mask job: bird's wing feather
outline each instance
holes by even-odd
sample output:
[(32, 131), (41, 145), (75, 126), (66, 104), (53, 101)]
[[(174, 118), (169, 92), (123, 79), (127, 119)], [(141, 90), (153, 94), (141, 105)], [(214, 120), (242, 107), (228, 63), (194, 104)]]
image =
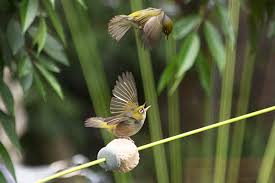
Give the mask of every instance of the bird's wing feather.
[(119, 76), (115, 86), (113, 90), (113, 93), (114, 97), (112, 97), (110, 106), (110, 110), (112, 114), (121, 114), (130, 111), (134, 108), (138, 107), (137, 91), (133, 75), (129, 72), (125, 72), (127, 73), (123, 73), (122, 76)]
[(115, 115), (117, 116), (112, 116), (104, 119), (104, 122), (108, 123), (106, 124), (109, 125), (115, 125), (119, 123), (124, 122), (129, 120), (129, 117), (121, 115)]
[(145, 47), (151, 47), (152, 45), (153, 44), (159, 40), (161, 35), (162, 29), (163, 27), (161, 22), (163, 18), (164, 14), (162, 12), (160, 15), (152, 17), (145, 23), (143, 30), (143, 34), (142, 36)]

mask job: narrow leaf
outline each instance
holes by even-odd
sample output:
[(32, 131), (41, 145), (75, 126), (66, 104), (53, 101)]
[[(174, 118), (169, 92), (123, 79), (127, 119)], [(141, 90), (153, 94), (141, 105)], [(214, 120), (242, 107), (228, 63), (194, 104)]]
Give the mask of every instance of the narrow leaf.
[(175, 58), (172, 62), (167, 65), (160, 78), (158, 85), (158, 89), (157, 90), (159, 95), (162, 91), (172, 79), (176, 70), (176, 64), (177, 66), (176, 60)]
[(66, 42), (63, 28), (59, 18), (58, 15), (54, 9), (54, 6), (50, 6), (52, 5), (47, 1), (43, 0), (45, 1), (42, 1), (51, 21), (52, 24), (54, 28), (64, 45), (66, 44)]
[(18, 74), (20, 78), (26, 75), (27, 75), (32, 72), (33, 68), (33, 66), (30, 59), (28, 55), (26, 56), (25, 56), (19, 61), (18, 68)]
[(181, 39), (185, 37), (188, 34), (195, 28), (200, 24), (202, 19), (201, 18), (199, 15), (190, 15), (188, 16), (183, 18), (176, 22), (174, 28), (173, 33), (173, 37), (176, 39)]
[(34, 79), (35, 85), (38, 91), (43, 98), (45, 102), (46, 99), (46, 92), (45, 87), (42, 81), (41, 80), (41, 79), (38, 73), (36, 72), (34, 72)]
[(22, 34), (19, 22), (13, 19), (11, 19), (8, 24), (7, 29), (7, 35), (8, 43), (12, 51), (13, 55), (14, 55), (22, 48), (23, 48), (25, 41), (23, 34)]
[(54, 76), (41, 65), (38, 63), (35, 64), (38, 69), (42, 75), (48, 82), (53, 89), (58, 95), (62, 100), (63, 98), (63, 93), (61, 88), (58, 82)]
[(4, 81), (0, 79), (0, 94), (2, 99), (9, 114), (12, 115), (14, 114), (14, 102), (12, 94), (10, 90)]
[(32, 72), (28, 73), (27, 75), (25, 75), (19, 79), (20, 81), (20, 83), (22, 87), (24, 92), (26, 92), (31, 88), (33, 81), (33, 73)]
[(39, 57), (38, 59), (40, 64), (45, 68), (50, 71), (57, 73), (61, 72), (60, 71), (59, 67), (50, 59), (44, 56), (39, 56)]
[(18, 139), (18, 137), (16, 133), (15, 126), (15, 121), (14, 117), (10, 116), (6, 114), (2, 111), (0, 109), (0, 121), (7, 135), (14, 146), (20, 151), (20, 145)]
[[(62, 44), (56, 39), (51, 35), (48, 32), (47, 37), (44, 47), (43, 51), (52, 58), (56, 61), (63, 64), (67, 66), (69, 65), (69, 62), (66, 55)], [(34, 38), (38, 30), (37, 28), (33, 27), (29, 29), (29, 31), (30, 35)]]
[(210, 76), (211, 74), (209, 62), (208, 64), (207, 61), (204, 56), (202, 52), (201, 51), (198, 55), (196, 62), (196, 65), (199, 76), (200, 82), (202, 87), (205, 91), (208, 96), (210, 93)]
[(198, 35), (196, 34), (198, 33), (191, 33), (191, 34), (187, 36), (182, 45), (180, 51), (177, 62), (178, 64), (178, 70), (176, 74), (176, 78), (180, 78), (181, 76), (185, 74), (185, 72), (189, 70), (193, 65), (198, 54), (200, 47), (200, 40)]
[(44, 46), (46, 42), (47, 32), (47, 28), (46, 23), (44, 17), (41, 17), (39, 22), (39, 26), (33, 41), (33, 44), (37, 44), (38, 46), (38, 54), (40, 53)]
[(87, 5), (85, 4), (83, 0), (77, 0), (78, 3), (85, 9), (87, 9)]
[(3, 183), (7, 183), (7, 181), (5, 177), (1, 171), (0, 172), (0, 182)]
[[(50, 3), (53, 9), (55, 8), (55, 0), (48, 0)], [(43, 2), (44, 2), (44, 1), (43, 0)]]
[(208, 21), (206, 21), (204, 25), (204, 31), (205, 37), (210, 53), (217, 65), (219, 69), (220, 73), (222, 73), (224, 69), (225, 61), (225, 51), (221, 36), (216, 28)]
[[(2, 159), (5, 164), (7, 168), (10, 172), (16, 181), (16, 176), (14, 167), (11, 159), (8, 152), (7, 151), (3, 144), (0, 141), (0, 159)], [(1, 177), (0, 179), (1, 181)]]
[(20, 11), (20, 15), (22, 26), (23, 32), (24, 34), (34, 20), (37, 14), (38, 8), (38, 0), (24, 0), (21, 2)]
[(232, 23), (229, 18), (227, 9), (220, 3), (218, 1), (216, 4), (216, 12), (220, 21), (222, 29), (225, 35), (228, 36), (231, 43), (232, 45), (235, 41), (234, 32)]

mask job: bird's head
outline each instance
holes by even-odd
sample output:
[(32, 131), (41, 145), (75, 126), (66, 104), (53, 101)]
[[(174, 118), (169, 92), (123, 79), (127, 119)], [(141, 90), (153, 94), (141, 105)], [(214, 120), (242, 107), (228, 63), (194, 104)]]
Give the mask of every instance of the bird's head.
[(142, 105), (134, 109), (132, 113), (132, 117), (135, 119), (139, 121), (144, 120), (145, 120), (146, 116), (146, 114), (147, 110), (152, 106), (149, 106), (145, 107), (145, 104)]
[(173, 28), (173, 21), (166, 15), (164, 15), (163, 20), (163, 30), (162, 30), (168, 40), (169, 33), (170, 34), (172, 32)]

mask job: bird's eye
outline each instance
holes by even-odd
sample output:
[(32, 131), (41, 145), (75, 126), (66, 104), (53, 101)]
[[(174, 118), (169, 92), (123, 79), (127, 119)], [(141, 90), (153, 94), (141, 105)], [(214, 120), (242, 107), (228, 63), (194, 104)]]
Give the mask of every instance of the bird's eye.
[(139, 113), (141, 114), (145, 112), (144, 111), (143, 109), (139, 109)]

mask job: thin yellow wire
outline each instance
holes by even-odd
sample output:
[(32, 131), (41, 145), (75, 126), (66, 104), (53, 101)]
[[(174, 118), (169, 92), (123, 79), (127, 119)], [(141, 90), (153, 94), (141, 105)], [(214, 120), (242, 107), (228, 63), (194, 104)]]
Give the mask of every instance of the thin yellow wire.
[[(273, 106), (267, 108), (250, 113), (237, 117), (220, 122), (210, 125), (200, 128), (187, 132), (177, 135), (170, 137), (154, 142), (144, 145), (138, 147), (139, 151), (155, 146), (169, 142), (175, 140), (188, 136), (202, 132), (211, 129), (215, 128), (245, 119), (262, 114), (273, 111), (275, 110), (275, 106)], [(93, 161), (77, 166), (71, 168), (57, 173), (48, 177), (39, 180), (35, 183), (44, 183), (51, 180), (65, 175), (91, 166), (99, 164), (105, 161), (106, 161), (105, 157), (97, 160)]]

